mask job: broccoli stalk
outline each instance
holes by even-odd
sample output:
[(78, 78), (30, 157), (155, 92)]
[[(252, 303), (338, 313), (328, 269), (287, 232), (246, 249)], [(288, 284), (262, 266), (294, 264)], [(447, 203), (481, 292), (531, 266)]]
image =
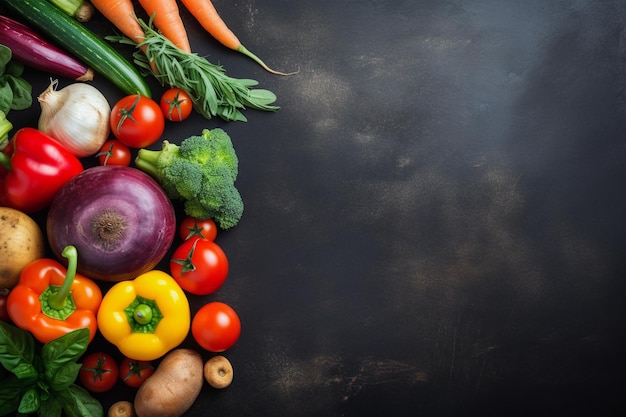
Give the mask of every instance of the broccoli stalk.
[(185, 139), (178, 145), (163, 141), (161, 150), (140, 149), (135, 162), (136, 166), (156, 179), (170, 198), (183, 201), (185, 214), (200, 219), (213, 218), (221, 229), (231, 228), (237, 224), (243, 213), (243, 202), (240, 194), (234, 184), (238, 174), (238, 159), (229, 136), (223, 129), (216, 128), (211, 130), (203, 129), (201, 136), (192, 136)]

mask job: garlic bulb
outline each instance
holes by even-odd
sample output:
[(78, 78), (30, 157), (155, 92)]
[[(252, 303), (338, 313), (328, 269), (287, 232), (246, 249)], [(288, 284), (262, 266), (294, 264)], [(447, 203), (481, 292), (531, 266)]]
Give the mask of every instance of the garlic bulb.
[(98, 152), (108, 138), (110, 131), (109, 119), (111, 111), (111, 107), (104, 95), (96, 88), (89, 84), (78, 82), (69, 85), (57, 91), (58, 80), (53, 80), (47, 89), (38, 97), (41, 107), (41, 113), (38, 124), (38, 129), (49, 135), (65, 146), (72, 153), (79, 158), (92, 155)]

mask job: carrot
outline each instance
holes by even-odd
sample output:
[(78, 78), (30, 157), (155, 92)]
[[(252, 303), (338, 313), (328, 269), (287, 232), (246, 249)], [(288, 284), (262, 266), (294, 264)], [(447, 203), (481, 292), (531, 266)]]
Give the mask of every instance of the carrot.
[(161, 31), (164, 36), (180, 49), (186, 52), (191, 52), (189, 41), (185, 27), (179, 13), (179, 9), (176, 0), (138, 0), (145, 11), (153, 20), (154, 25)]
[(138, 22), (135, 15), (134, 7), (131, 0), (91, 0), (92, 5), (108, 20), (120, 31), (129, 38), (137, 43), (143, 42), (145, 34)]
[(267, 71), (274, 74), (283, 75), (291, 75), (296, 73), (285, 73), (274, 70), (268, 67), (261, 59), (251, 52), (244, 46), (233, 32), (228, 27), (225, 22), (218, 13), (211, 0), (181, 0), (184, 5), (205, 30), (215, 38), (219, 42), (228, 48), (244, 54), (256, 62)]
[[(145, 33), (138, 22), (132, 2), (132, 0), (91, 0), (91, 4), (108, 20), (127, 37), (136, 43), (140, 43), (144, 41), (145, 37)], [(154, 73), (156, 69), (155, 64), (151, 60), (150, 66)], [(141, 49), (145, 54), (146, 50), (146, 46), (142, 46)]]

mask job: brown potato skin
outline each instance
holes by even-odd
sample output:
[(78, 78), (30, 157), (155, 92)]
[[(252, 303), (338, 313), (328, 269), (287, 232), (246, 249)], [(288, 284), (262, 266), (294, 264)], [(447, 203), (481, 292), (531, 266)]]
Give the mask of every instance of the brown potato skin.
[(204, 381), (202, 356), (197, 352), (191, 349), (178, 348), (171, 351), (162, 359), (154, 373), (141, 385), (136, 394), (134, 401), (135, 412), (138, 417), (179, 417), (191, 407), (201, 391)]
[(16, 209), (5, 207), (0, 207), (0, 293), (13, 288), (19, 281), (21, 270), (32, 261), (44, 257), (45, 253), (45, 240), (41, 229), (38, 225), (30, 216)]

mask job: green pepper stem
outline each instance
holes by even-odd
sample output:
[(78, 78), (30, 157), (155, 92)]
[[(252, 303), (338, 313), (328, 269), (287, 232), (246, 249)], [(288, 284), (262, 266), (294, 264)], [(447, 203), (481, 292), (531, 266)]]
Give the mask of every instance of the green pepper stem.
[(136, 322), (141, 325), (146, 325), (152, 321), (152, 311), (151, 307), (146, 304), (140, 304), (136, 306), (133, 316)]
[(63, 250), (62, 254), (68, 261), (65, 278), (62, 285), (57, 292), (51, 295), (48, 299), (48, 303), (50, 307), (56, 310), (61, 310), (65, 307), (67, 298), (70, 292), (77, 270), (77, 261), (78, 255), (76, 247), (72, 245), (68, 245)]

